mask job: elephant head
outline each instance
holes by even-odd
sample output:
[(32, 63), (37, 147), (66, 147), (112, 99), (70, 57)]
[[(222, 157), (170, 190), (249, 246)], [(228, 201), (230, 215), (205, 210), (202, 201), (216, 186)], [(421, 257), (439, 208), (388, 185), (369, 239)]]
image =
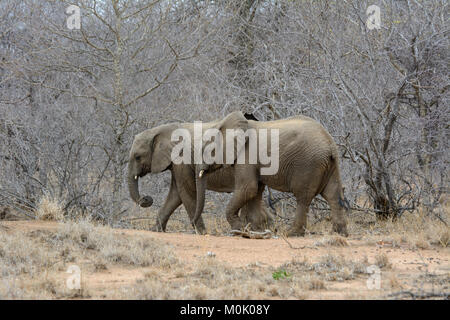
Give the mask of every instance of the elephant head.
[[(184, 125), (176, 123), (161, 126), (147, 130), (137, 135), (134, 140), (130, 153), (128, 168), (128, 183), (131, 199), (142, 207), (150, 207), (154, 200), (149, 196), (141, 196), (139, 192), (138, 182), (139, 178), (144, 176), (149, 173), (158, 173), (169, 169), (172, 163), (172, 151), (177, 142), (172, 141), (172, 133)], [(193, 165), (195, 176), (196, 191), (197, 196), (196, 201), (196, 210), (192, 222), (195, 227), (204, 207), (206, 187), (206, 175), (228, 164), (214, 162), (210, 163), (202, 162), (203, 163)], [(217, 129), (223, 138), (221, 141), (227, 141), (227, 129), (240, 129), (245, 132), (248, 127), (248, 121), (241, 112), (233, 112), (225, 118), (217, 122), (212, 123), (205, 127), (206, 129)], [(205, 149), (215, 144), (212, 149), (222, 151), (225, 155), (226, 143), (219, 144), (219, 139), (214, 139), (203, 144), (202, 154)], [(245, 147), (245, 143), (238, 148), (237, 138), (234, 137), (233, 149), (235, 160)], [(191, 138), (191, 151), (194, 147), (194, 142)], [(184, 126), (185, 129), (190, 126)], [(195, 152), (189, 152), (193, 155)]]
[(141, 207), (150, 207), (153, 203), (152, 197), (148, 196), (141, 196), (139, 192), (138, 182), (139, 178), (144, 176), (149, 173), (156, 173), (164, 171), (170, 167), (171, 163), (171, 152), (174, 143), (171, 140), (171, 132), (180, 126), (177, 124), (168, 124), (151, 129), (145, 131), (137, 135), (134, 140), (130, 153), (128, 168), (128, 185), (131, 198)]
[[(226, 149), (232, 147), (226, 145), (227, 137), (227, 129), (240, 129), (245, 132), (249, 126), (247, 120), (242, 113), (243, 112), (238, 111), (230, 114), (222, 120), (212, 127), (213, 128), (219, 131), (223, 138), (222, 141), (216, 138), (208, 143), (205, 144), (203, 149), (207, 148), (211, 143), (216, 145), (212, 149), (217, 150), (221, 149), (224, 155), (226, 154)], [(204, 207), (206, 187), (206, 178), (207, 174), (219, 169), (224, 166), (233, 164), (215, 163), (214, 162), (209, 164), (203, 163), (195, 166), (196, 192), (197, 197), (196, 202), (196, 209), (193, 221), (194, 226), (196, 224), (203, 211)], [(233, 149), (234, 161), (236, 160), (241, 152), (245, 152), (245, 143), (241, 146), (238, 145), (237, 137), (234, 137), (233, 142)]]

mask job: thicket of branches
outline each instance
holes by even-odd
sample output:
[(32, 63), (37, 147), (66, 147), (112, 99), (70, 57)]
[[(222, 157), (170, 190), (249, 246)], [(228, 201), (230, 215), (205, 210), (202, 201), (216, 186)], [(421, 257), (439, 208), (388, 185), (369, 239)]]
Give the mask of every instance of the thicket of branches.
[[(354, 209), (375, 211), (380, 217), (395, 216), (421, 208), (435, 215), (448, 193), (449, 83), (449, 6), (446, 0), (414, 1), (270, 1), (256, 0), (202, 1), (90, 0), (83, 1), (1, 0), (0, 6), (0, 206), (13, 207), (27, 216), (45, 193), (63, 200), (67, 215), (75, 208), (110, 223), (118, 221), (133, 205), (129, 199), (124, 178), (129, 150), (134, 135), (147, 128), (171, 121), (213, 120), (235, 110), (250, 112), (261, 120), (276, 119), (298, 114), (308, 115), (320, 121), (330, 132), (340, 146), (345, 192)], [(161, 202), (168, 187), (168, 175), (161, 175), (144, 187)], [(81, 30), (66, 28), (66, 9), (73, 3), (81, 8)], [(368, 30), (366, 10), (371, 4), (379, 5), (381, 14), (381, 29)]]

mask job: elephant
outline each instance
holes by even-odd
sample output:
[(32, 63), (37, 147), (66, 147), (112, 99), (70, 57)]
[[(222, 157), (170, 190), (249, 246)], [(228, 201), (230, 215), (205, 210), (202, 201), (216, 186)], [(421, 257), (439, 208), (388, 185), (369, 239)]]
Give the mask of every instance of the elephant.
[[(138, 179), (150, 173), (156, 174), (167, 170), (171, 171), (171, 182), (168, 194), (163, 205), (158, 212), (156, 223), (152, 230), (165, 232), (169, 218), (178, 207), (183, 204), (191, 221), (194, 221), (197, 202), (204, 204), (204, 192), (201, 194), (197, 194), (196, 177), (204, 166), (203, 164), (197, 164), (174, 163), (171, 154), (176, 142), (171, 139), (173, 132), (178, 129), (184, 129), (193, 134), (194, 123), (169, 123), (145, 130), (135, 136), (130, 152), (128, 166), (128, 186), (131, 199), (141, 207), (150, 207), (153, 203), (153, 198), (149, 196), (140, 196)], [(241, 208), (239, 219), (245, 224), (250, 223), (253, 230), (263, 230), (272, 224), (274, 217), (264, 206), (262, 199), (264, 188), (262, 185), (256, 195)], [(234, 190), (235, 176), (233, 166), (218, 166), (214, 172), (209, 165), (210, 171), (207, 178), (201, 180), (205, 185), (205, 189), (229, 193)], [(212, 127), (222, 130), (238, 127), (240, 118), (228, 118), (202, 124), (205, 130)], [(198, 216), (193, 226), (198, 233), (203, 234), (207, 231), (202, 218)], [(203, 195), (203, 199), (197, 199), (197, 195)]]
[[(243, 225), (238, 216), (239, 210), (260, 193), (261, 187), (266, 186), (279, 191), (293, 193), (297, 201), (296, 215), (293, 224), (288, 232), (288, 236), (303, 236), (306, 230), (307, 222), (307, 215), (311, 201), (319, 194), (323, 196), (330, 206), (333, 226), (333, 230), (345, 236), (348, 236), (345, 213), (348, 209), (347, 202), (344, 196), (340, 173), (338, 150), (336, 144), (331, 136), (322, 125), (313, 119), (302, 115), (274, 121), (255, 121), (246, 119), (242, 113), (238, 111), (227, 116), (227, 118), (234, 119), (232, 123), (239, 123), (239, 128), (245, 131), (251, 129), (257, 132), (255, 136), (259, 143), (263, 129), (278, 132), (278, 169), (275, 174), (262, 174), (262, 169), (268, 167), (259, 159), (253, 163), (249, 161), (251, 140), (247, 139), (241, 152), (244, 152), (246, 157), (244, 162), (233, 164), (235, 183), (232, 197), (226, 208), (226, 218), (233, 229), (242, 229)], [(200, 216), (204, 205), (206, 188), (208, 176), (214, 173), (218, 168), (227, 166), (219, 163), (213, 162), (209, 164), (204, 163), (199, 167), (196, 186), (197, 200), (194, 224)], [(267, 146), (267, 152), (271, 153), (271, 146)], [(224, 147), (229, 148), (222, 144), (216, 148)]]

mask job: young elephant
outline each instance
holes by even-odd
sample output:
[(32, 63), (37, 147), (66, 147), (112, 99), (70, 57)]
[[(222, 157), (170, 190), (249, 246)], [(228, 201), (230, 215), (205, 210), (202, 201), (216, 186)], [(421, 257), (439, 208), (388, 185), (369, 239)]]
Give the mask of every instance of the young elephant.
[[(150, 207), (153, 203), (153, 199), (149, 196), (140, 196), (137, 180), (149, 173), (158, 173), (168, 170), (172, 173), (170, 189), (166, 199), (158, 214), (156, 225), (153, 229), (157, 231), (165, 231), (168, 220), (174, 211), (183, 204), (191, 220), (194, 221), (197, 201), (204, 204), (204, 192), (198, 195), (203, 196), (203, 200), (197, 199), (196, 184), (196, 177), (203, 166), (192, 164), (177, 164), (172, 161), (171, 153), (176, 143), (171, 138), (174, 131), (178, 129), (186, 129), (193, 137), (194, 123), (171, 123), (146, 130), (135, 137), (130, 153), (128, 168), (128, 184), (131, 198), (142, 207)], [(264, 208), (262, 201), (262, 194), (265, 186), (261, 184), (255, 196), (241, 208), (240, 221), (244, 224), (251, 223), (252, 229), (262, 230), (272, 223), (273, 216)], [(235, 180), (234, 167), (219, 167), (215, 172), (209, 172), (207, 177), (200, 181), (206, 184), (205, 189), (221, 192), (230, 192), (234, 191)], [(240, 119), (230, 118), (203, 124), (204, 130), (213, 127), (223, 130), (239, 126)], [(194, 227), (200, 233), (205, 233), (205, 225), (199, 214)]]
[[(334, 230), (347, 236), (346, 220), (344, 214), (346, 207), (340, 175), (338, 154), (336, 145), (329, 133), (316, 121), (308, 117), (298, 116), (276, 121), (260, 122), (247, 120), (241, 112), (235, 112), (227, 116), (240, 123), (239, 128), (245, 131), (251, 129), (256, 132), (254, 140), (247, 139), (244, 148), (241, 152), (245, 152), (246, 161), (234, 165), (235, 186), (232, 198), (226, 209), (226, 218), (233, 229), (241, 229), (243, 225), (238, 216), (239, 210), (247, 203), (259, 194), (260, 186), (265, 185), (276, 190), (293, 193), (297, 201), (297, 210), (294, 223), (289, 232), (289, 236), (302, 236), (305, 232), (307, 221), (307, 214), (311, 201), (316, 195), (321, 194), (330, 205)], [(265, 175), (261, 174), (263, 169), (267, 167), (260, 158), (255, 162), (248, 161), (250, 153), (256, 153), (251, 144), (260, 146), (261, 133), (273, 130), (279, 133), (278, 150), (273, 146), (273, 152), (278, 154), (278, 171), (273, 174)], [(201, 179), (206, 179), (212, 170), (221, 165), (213, 162), (209, 165), (204, 164), (197, 177), (197, 201), (194, 222), (200, 215), (204, 204), (205, 182)], [(217, 148), (229, 148), (223, 144), (217, 144)], [(268, 153), (272, 154), (271, 145), (266, 147)]]

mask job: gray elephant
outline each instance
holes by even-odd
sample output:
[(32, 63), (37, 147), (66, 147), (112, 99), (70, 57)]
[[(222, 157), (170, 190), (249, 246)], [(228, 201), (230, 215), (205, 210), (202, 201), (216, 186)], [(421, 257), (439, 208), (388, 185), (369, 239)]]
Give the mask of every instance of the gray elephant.
[[(185, 129), (193, 135), (194, 123), (170, 123), (146, 130), (135, 137), (130, 151), (128, 170), (128, 183), (131, 199), (142, 207), (149, 207), (154, 203), (151, 196), (141, 196), (139, 192), (138, 183), (139, 178), (149, 173), (159, 173), (167, 170), (171, 170), (171, 183), (168, 195), (158, 214), (156, 225), (153, 229), (157, 231), (165, 231), (167, 223), (171, 215), (179, 206), (183, 204), (191, 220), (194, 221), (197, 202), (202, 203), (202, 212), (204, 202), (204, 193), (196, 194), (196, 178), (201, 170), (207, 168), (202, 164), (175, 164), (172, 159), (172, 151), (176, 143), (172, 138), (172, 133), (178, 129)], [(265, 186), (261, 184), (258, 190), (252, 199), (242, 206), (239, 220), (244, 224), (250, 223), (253, 230), (261, 230), (270, 226), (273, 220), (273, 215), (266, 210), (263, 204), (262, 197)], [(221, 192), (233, 192), (235, 183), (234, 166), (209, 166), (208, 176), (200, 181), (205, 184), (205, 189)], [(247, 122), (241, 122), (241, 118), (229, 117), (224, 119), (203, 124), (203, 130), (213, 127), (223, 131), (230, 128), (235, 128), (241, 125), (247, 126)], [(194, 227), (199, 233), (206, 233), (204, 222), (198, 214)], [(197, 199), (197, 194), (203, 198)]]
[[(253, 163), (248, 160), (252, 150), (250, 140), (246, 140), (243, 151), (246, 156), (246, 161), (232, 165), (234, 169), (235, 184), (232, 197), (226, 209), (226, 217), (232, 228), (240, 230), (243, 226), (238, 216), (239, 210), (260, 193), (261, 187), (265, 185), (276, 190), (293, 193), (297, 202), (296, 216), (292, 227), (289, 232), (289, 236), (303, 236), (307, 225), (307, 214), (312, 199), (319, 194), (323, 196), (330, 206), (334, 231), (347, 235), (346, 219), (344, 213), (347, 208), (340, 177), (339, 162), (337, 147), (329, 133), (317, 122), (309, 117), (297, 116), (281, 120), (262, 122), (247, 120), (241, 112), (233, 112), (226, 119), (233, 119), (233, 123), (239, 123), (239, 128), (245, 131), (251, 129), (256, 132), (257, 145), (260, 146), (261, 132), (274, 129), (278, 132), (278, 171), (273, 174), (261, 174), (263, 169), (267, 167), (259, 160)], [(204, 204), (204, 197), (208, 176), (223, 165), (213, 162), (208, 165), (198, 166), (200, 170), (197, 177), (197, 201), (194, 222), (200, 217)], [(271, 146), (267, 145), (267, 152), (271, 153)], [(222, 143), (216, 147), (229, 147)]]

